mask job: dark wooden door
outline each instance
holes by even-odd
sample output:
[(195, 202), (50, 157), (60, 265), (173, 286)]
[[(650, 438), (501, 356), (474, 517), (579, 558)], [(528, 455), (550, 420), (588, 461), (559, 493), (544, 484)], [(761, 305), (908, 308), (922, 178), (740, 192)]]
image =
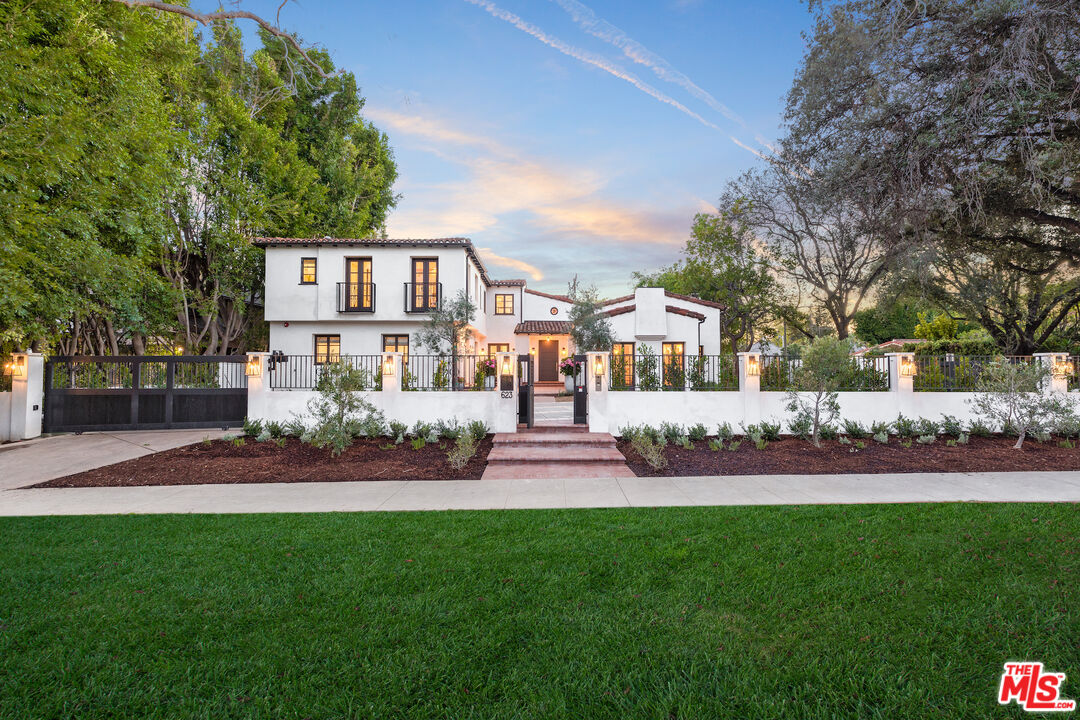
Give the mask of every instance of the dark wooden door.
[(537, 379), (541, 382), (557, 382), (559, 379), (558, 366), (558, 340), (540, 340), (538, 354), (538, 372)]

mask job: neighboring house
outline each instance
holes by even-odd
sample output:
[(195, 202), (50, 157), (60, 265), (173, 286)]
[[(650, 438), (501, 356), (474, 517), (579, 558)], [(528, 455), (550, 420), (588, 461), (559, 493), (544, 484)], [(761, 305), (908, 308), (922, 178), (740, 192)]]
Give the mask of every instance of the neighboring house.
[(919, 344), (927, 342), (925, 339), (894, 339), (876, 345), (855, 350), (852, 354), (854, 356), (862, 356), (871, 353), (878, 355), (882, 354), (902, 352), (905, 346), (911, 344)]
[[(465, 354), (489, 355), (504, 351), (533, 354), (537, 382), (559, 382), (559, 361), (574, 353), (567, 316), (573, 303), (569, 297), (527, 289), (525, 279), (492, 280), (470, 241), (465, 238), (415, 239), (257, 238), (255, 244), (265, 248), (265, 316), (270, 332), (269, 349), (291, 356), (313, 356), (315, 364), (343, 355), (370, 355), (386, 352), (425, 354), (433, 350), (417, 346), (416, 336), (430, 311), (464, 291), (477, 308), (472, 337)], [(605, 314), (610, 317), (616, 342), (614, 353), (637, 354), (645, 344), (658, 355), (720, 354), (720, 305), (656, 288), (638, 288), (636, 293), (604, 302)]]

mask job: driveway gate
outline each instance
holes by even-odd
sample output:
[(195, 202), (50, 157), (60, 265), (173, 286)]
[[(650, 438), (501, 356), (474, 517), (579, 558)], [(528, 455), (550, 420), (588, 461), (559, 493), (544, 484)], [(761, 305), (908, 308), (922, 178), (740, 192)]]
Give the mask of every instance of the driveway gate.
[(73, 431), (229, 427), (242, 425), (247, 409), (246, 356), (74, 356), (52, 358), (46, 364), (45, 375), (44, 428), (46, 432)]

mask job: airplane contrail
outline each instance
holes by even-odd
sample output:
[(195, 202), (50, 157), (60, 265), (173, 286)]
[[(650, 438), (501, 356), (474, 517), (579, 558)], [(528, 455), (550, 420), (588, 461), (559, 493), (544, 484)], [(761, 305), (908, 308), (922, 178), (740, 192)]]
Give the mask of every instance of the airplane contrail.
[(548, 34), (536, 26), (486, 0), (465, 0), (483, 9), (493, 16), (509, 23), (547, 45), (569, 56), (598, 68), (630, 84), (656, 99), (672, 106), (706, 126), (719, 131), (721, 128), (679, 102), (663, 93), (601, 56), (570, 45), (555, 37)]
[(591, 9), (577, 0), (551, 0), (562, 7), (584, 31), (620, 49), (626, 57), (637, 63), (648, 67), (661, 79), (679, 85), (728, 119), (745, 129), (746, 125), (741, 117), (691, 80), (688, 76), (674, 68), (669, 62), (628, 36), (624, 31), (603, 19), (597, 17)]

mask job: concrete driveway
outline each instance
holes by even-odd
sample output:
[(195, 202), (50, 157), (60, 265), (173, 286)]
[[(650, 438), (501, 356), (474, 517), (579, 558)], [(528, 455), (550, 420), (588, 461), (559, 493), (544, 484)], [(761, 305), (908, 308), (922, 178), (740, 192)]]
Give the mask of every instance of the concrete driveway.
[(24, 442), (0, 445), (0, 491), (23, 487), (59, 477), (169, 449), (202, 441), (206, 436), (216, 440), (227, 432), (219, 429), (193, 429), (111, 432), (90, 432), (79, 435), (69, 434), (41, 438)]

